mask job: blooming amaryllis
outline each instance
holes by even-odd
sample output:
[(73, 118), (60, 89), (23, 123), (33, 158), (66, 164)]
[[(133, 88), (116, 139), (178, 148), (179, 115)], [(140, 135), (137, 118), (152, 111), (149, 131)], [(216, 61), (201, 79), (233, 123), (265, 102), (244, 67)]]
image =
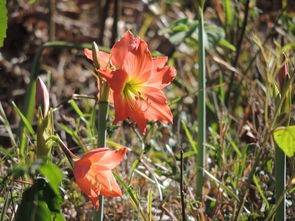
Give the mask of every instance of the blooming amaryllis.
[(109, 197), (121, 197), (122, 193), (120, 188), (117, 183), (112, 173), (112, 169), (119, 165), (125, 155), (127, 151), (127, 147), (123, 147), (116, 150), (111, 150), (107, 148), (99, 148), (92, 150), (88, 152), (80, 159), (74, 162), (73, 171), (76, 182), (84, 194), (89, 198), (96, 209), (97, 210), (99, 206), (98, 195), (101, 195)]
[[(114, 124), (128, 118), (136, 123), (140, 131), (144, 134), (146, 130), (146, 123), (148, 120), (155, 121), (160, 121), (166, 123), (173, 123), (173, 116), (169, 107), (162, 89), (171, 83), (176, 75), (176, 71), (173, 67), (165, 66), (168, 60), (168, 57), (159, 57), (153, 58), (149, 50), (146, 42), (140, 38), (135, 36), (128, 30), (121, 39), (114, 44), (109, 54), (104, 52), (97, 52), (97, 56), (100, 66), (98, 70), (102, 76), (109, 84), (112, 91), (110, 100), (114, 102), (115, 114)], [(91, 50), (85, 49), (84, 52), (87, 58), (93, 59)]]

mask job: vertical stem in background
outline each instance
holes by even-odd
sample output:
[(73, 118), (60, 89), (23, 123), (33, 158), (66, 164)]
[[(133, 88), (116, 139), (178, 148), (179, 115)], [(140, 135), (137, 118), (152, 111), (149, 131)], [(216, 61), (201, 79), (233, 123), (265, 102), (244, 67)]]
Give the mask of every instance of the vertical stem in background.
[(180, 169), (180, 191), (181, 197), (182, 213), (182, 220), (184, 221), (186, 220), (185, 205), (184, 191), (183, 186), (183, 172), (184, 168), (183, 163), (183, 149), (181, 149), (180, 156), (180, 164), (181, 162)]
[[(275, 148), (275, 194), (276, 204), (284, 192), (286, 184), (285, 173), (286, 175), (286, 156), (284, 152), (276, 145)], [(285, 196), (284, 194), (283, 199), (278, 207), (275, 217), (275, 220), (279, 220), (282, 221), (286, 220), (286, 209)]]
[[(276, 204), (278, 203), (280, 198), (283, 197), (282, 201), (279, 203), (278, 208), (275, 215), (275, 220), (282, 220), (282, 221), (286, 220), (286, 206), (285, 197), (286, 199), (284, 192), (286, 184), (286, 156), (284, 152), (275, 144), (275, 196)], [(288, 67), (287, 63), (282, 67), (281, 72), (277, 73), (277, 78), (279, 78), (279, 80), (281, 92), (285, 94), (284, 97), (282, 94), (281, 100), (283, 107), (284, 108), (280, 108), (278, 105), (279, 112), (284, 111), (288, 112), (289, 101), (288, 96), (288, 90), (290, 87), (285, 87), (288, 88), (285, 93), (283, 92), (285, 83), (280, 84), (282, 83), (280, 82), (286, 82), (288, 77)], [(284, 44), (284, 38), (282, 37), (281, 42), (282, 47)], [(283, 8), (283, 4), (282, 2), (281, 8)], [(288, 123), (286, 124), (289, 124), (289, 120)], [(291, 103), (290, 106), (291, 108)]]
[(204, 174), (205, 154), (206, 130), (206, 117), (205, 94), (205, 86), (206, 88), (205, 81), (206, 81), (205, 76), (205, 56), (204, 33), (204, 26), (203, 9), (204, 1), (200, 0), (198, 5), (199, 25), (198, 33), (199, 45), (199, 60), (198, 65), (199, 63), (198, 82), (199, 87), (198, 100), (198, 141), (196, 161), (197, 171), (196, 194), (197, 200), (201, 201), (203, 197)]
[[(98, 139), (98, 147), (104, 147), (106, 144), (106, 126), (108, 114), (108, 105), (109, 85), (105, 82), (101, 81), (101, 87), (99, 104), (98, 117), (97, 131)], [(96, 221), (103, 221), (103, 215), (104, 201), (104, 197), (100, 195), (99, 198), (99, 207), (98, 211), (95, 211), (93, 216), (93, 220)]]
[(118, 33), (118, 22), (120, 15), (120, 1), (118, 0), (114, 0), (114, 8), (113, 13), (114, 11), (113, 18), (112, 32), (111, 45), (114, 45), (116, 41)]

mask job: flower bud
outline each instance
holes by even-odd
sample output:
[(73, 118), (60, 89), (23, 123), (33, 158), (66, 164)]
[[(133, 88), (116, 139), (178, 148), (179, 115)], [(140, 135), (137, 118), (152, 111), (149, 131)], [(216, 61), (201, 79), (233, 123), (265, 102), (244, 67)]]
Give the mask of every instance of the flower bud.
[(98, 55), (99, 49), (96, 43), (94, 41), (92, 44), (92, 50), (93, 62), (95, 66), (95, 68), (99, 69), (100, 67), (100, 65), (98, 59)]
[(277, 75), (277, 78), (279, 82), (280, 90), (281, 88), (281, 91), (284, 86), (284, 81), (285, 83), (288, 76), (289, 72), (288, 74), (288, 65), (286, 62), (279, 71)]
[(36, 106), (42, 106), (42, 112), (43, 118), (45, 118), (49, 110), (49, 95), (48, 90), (46, 86), (39, 76), (36, 83)]

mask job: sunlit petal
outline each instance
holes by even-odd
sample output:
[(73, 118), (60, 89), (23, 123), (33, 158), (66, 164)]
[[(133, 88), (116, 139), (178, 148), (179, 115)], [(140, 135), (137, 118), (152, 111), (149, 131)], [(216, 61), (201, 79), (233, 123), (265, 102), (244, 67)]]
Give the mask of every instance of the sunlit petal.
[(127, 148), (123, 147), (116, 150), (111, 150), (107, 148), (98, 148), (88, 152), (80, 159), (74, 163), (73, 171), (76, 181), (78, 185), (82, 191), (92, 202), (95, 208), (98, 209), (98, 201), (97, 199), (98, 195), (102, 195), (110, 197), (122, 196), (122, 193), (113, 175), (111, 170), (120, 164), (125, 155), (127, 151)]

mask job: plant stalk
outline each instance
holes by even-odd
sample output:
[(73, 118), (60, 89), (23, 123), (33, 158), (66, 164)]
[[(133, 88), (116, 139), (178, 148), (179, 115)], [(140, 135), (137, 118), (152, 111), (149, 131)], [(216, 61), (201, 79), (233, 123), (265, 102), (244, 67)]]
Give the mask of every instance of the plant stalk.
[(200, 202), (203, 198), (204, 188), (203, 189), (204, 181), (204, 176), (205, 154), (206, 132), (206, 107), (205, 101), (206, 89), (205, 66), (205, 56), (204, 33), (204, 27), (203, 6), (204, 2), (200, 1), (198, 6), (199, 18), (199, 31), (198, 35), (199, 43), (199, 60), (198, 65), (199, 63), (198, 81), (200, 92), (199, 90), (198, 97), (198, 137), (198, 141), (196, 161), (197, 178), (196, 185), (196, 197)]
[[(284, 192), (286, 184), (286, 156), (284, 152), (276, 145), (275, 150), (275, 194), (276, 204), (279, 203), (277, 211), (275, 216), (275, 220), (279, 220), (283, 221), (286, 220), (286, 209), (285, 196)], [(282, 195), (283, 194), (283, 198), (280, 203), (279, 200)]]
[[(99, 105), (98, 103), (99, 108), (98, 112), (97, 133), (98, 143), (98, 147), (105, 147), (106, 145), (106, 126), (108, 114), (108, 108), (109, 104), (108, 101), (109, 89), (109, 85), (105, 82), (101, 80), (100, 85), (101, 87)], [(99, 207), (98, 211), (95, 211), (93, 215), (93, 220), (96, 221), (103, 221), (104, 196), (99, 195)]]

